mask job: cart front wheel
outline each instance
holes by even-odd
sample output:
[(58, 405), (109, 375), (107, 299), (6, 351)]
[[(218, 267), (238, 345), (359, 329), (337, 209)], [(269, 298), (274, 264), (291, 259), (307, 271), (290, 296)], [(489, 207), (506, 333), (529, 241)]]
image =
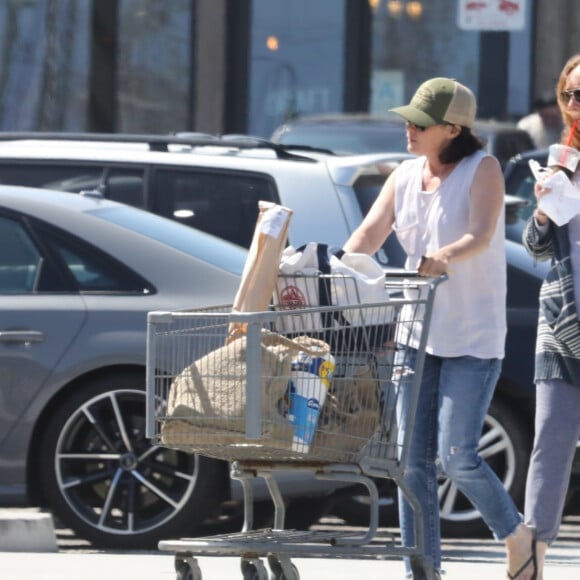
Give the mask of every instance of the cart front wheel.
[(196, 559), (191, 557), (175, 557), (175, 568), (177, 573), (176, 580), (202, 580), (202, 572)]
[(288, 560), (286, 567), (292, 568), (288, 576), (284, 571), (280, 562), (277, 558), (273, 556), (268, 556), (268, 563), (272, 573), (270, 580), (300, 580), (300, 576), (297, 567)]
[(241, 563), (241, 567), (243, 576), (243, 580), (269, 580), (269, 577), (266, 568), (261, 560), (257, 559), (248, 559), (250, 560), (243, 559)]

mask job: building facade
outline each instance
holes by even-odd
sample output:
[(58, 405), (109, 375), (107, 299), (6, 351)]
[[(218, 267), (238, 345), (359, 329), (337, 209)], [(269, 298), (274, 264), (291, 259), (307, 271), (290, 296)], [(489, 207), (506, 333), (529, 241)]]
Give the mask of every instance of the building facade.
[(578, 29), (580, 14), (573, 10), (578, 0), (519, 0), (505, 3), (522, 25), (516, 29), (493, 31), (467, 25), (459, 16), (467, 1), (463, 0), (169, 0), (5, 0), (0, 3), (0, 129), (4, 131), (40, 130), (151, 133), (194, 131), (214, 133), (247, 133), (267, 138), (278, 124), (294, 116), (321, 112), (366, 111), (381, 113), (408, 100), (419, 83), (430, 76), (452, 76), (473, 88), (479, 99), (480, 118), (515, 119), (527, 113), (535, 97), (553, 86), (563, 62), (580, 47), (573, 31)]

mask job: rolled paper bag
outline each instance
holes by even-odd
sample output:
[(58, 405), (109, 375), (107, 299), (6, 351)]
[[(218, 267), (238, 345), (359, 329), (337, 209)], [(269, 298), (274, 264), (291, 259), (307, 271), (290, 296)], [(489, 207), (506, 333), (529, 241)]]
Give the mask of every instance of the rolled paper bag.
[[(278, 268), (287, 239), (290, 220), (293, 213), (291, 209), (261, 199), (258, 203), (259, 214), (238, 290), (233, 303), (233, 312), (259, 312), (268, 310), (272, 295), (276, 286), (278, 274)], [(246, 333), (246, 323), (231, 322), (229, 326), (227, 343)]]
[(561, 144), (551, 144), (549, 148), (548, 162), (547, 163), (548, 167), (557, 167), (568, 171), (570, 175), (574, 173), (580, 160), (580, 151), (572, 147)]
[(288, 385), (289, 403), (288, 419), (295, 427), (292, 444), (292, 450), (301, 453), (308, 453), (316, 431), (320, 415), (332, 377), (335, 365), (334, 358), (328, 352), (321, 356), (313, 356), (300, 352), (292, 365), (291, 378)]

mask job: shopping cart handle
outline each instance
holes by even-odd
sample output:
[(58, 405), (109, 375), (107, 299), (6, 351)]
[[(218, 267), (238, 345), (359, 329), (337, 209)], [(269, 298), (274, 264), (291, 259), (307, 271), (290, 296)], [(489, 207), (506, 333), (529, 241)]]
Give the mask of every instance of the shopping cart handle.
[[(420, 276), (418, 269), (413, 270), (409, 270), (402, 268), (385, 268), (385, 274), (387, 278), (410, 278), (414, 277), (429, 278), (426, 276)], [(435, 276), (432, 278), (440, 278), (447, 279), (449, 274), (445, 273), (439, 276)]]
[(384, 268), (384, 270), (386, 277), (402, 277), (412, 275), (418, 275), (418, 271), (410, 271), (403, 268), (387, 267), (389, 268)]
[(386, 276), (397, 277), (415, 277), (432, 278), (433, 280), (437, 280), (438, 283), (448, 279), (449, 273), (450, 275), (450, 270), (444, 273), (440, 276), (423, 276), (419, 274), (419, 270), (423, 264), (427, 259), (426, 255), (422, 255), (417, 269), (411, 270), (407, 270), (403, 268), (399, 268), (385, 269)]

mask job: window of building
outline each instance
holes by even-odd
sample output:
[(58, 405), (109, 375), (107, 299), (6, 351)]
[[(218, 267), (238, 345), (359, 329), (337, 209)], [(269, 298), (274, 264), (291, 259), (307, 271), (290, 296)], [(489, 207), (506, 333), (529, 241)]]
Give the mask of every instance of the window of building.
[(117, 132), (168, 133), (190, 129), (191, 109), (190, 84), (192, 56), (191, 51), (192, 0), (119, 0), (119, 21), (117, 63)]
[(251, 27), (249, 105), (248, 133), (268, 138), (276, 127), (294, 116), (320, 112), (343, 111), (345, 58), (344, 50), (346, 2), (334, 0), (293, 0), (289, 2), (281, 0), (254, 0), (252, 4)]
[(0, 2), (0, 37), (2, 41), (0, 48), (0, 130), (5, 131), (41, 130), (45, 131), (68, 130), (85, 130), (87, 126), (87, 104), (89, 91), (90, 63), (90, 30), (91, 3), (84, 0), (28, 0), (24, 2)]
[(430, 0), (426, 1), (392, 0), (370, 2), (372, 13), (371, 94), (369, 110), (374, 113), (383, 113), (389, 108), (404, 104), (424, 80), (436, 76), (454, 77), (477, 92), (479, 61), (479, 33), (461, 31), (456, 24), (457, 0)]

